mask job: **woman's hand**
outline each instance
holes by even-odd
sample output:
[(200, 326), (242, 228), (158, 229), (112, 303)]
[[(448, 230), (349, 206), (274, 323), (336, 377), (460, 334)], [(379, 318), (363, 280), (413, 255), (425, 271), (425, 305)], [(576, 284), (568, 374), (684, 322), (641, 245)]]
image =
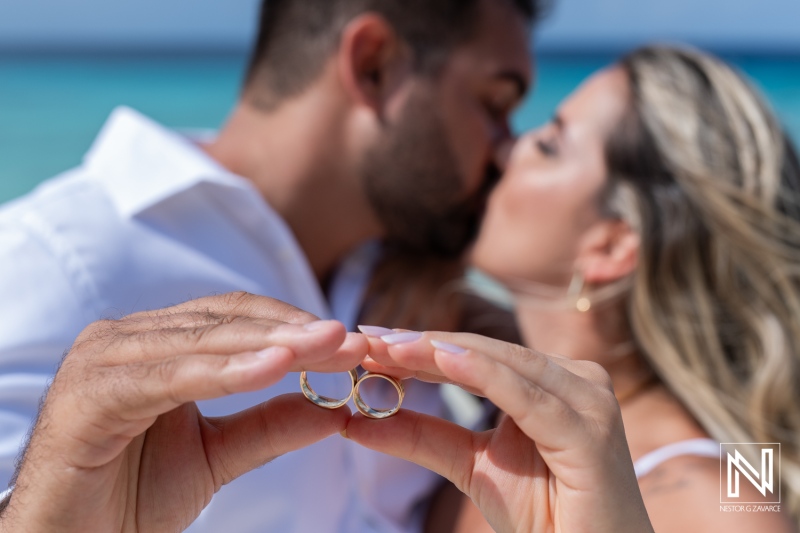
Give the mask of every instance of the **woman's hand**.
[(405, 411), (392, 418), (378, 422), (355, 416), (347, 427), (347, 437), (367, 447), (415, 462), (448, 478), (474, 502), (497, 532), (580, 532), (637, 533), (652, 531), (636, 480), (624, 432), (621, 415), (607, 373), (597, 364), (548, 356), (526, 348), (470, 334), (427, 333), (416, 339), (413, 333), (387, 339), (391, 342), (406, 341), (391, 345), (378, 338), (370, 338), (370, 361), (363, 363), (369, 370), (407, 377), (411, 375), (430, 381), (453, 382), (487, 397), (506, 413), (496, 429), (478, 434), (437, 418)]
[(11, 502), (0, 520), (0, 530), (29, 533), (102, 531), (151, 532), (183, 531), (194, 520), (221, 486), (278, 456), (342, 431), (351, 417), (345, 410), (329, 411), (314, 406), (299, 394), (280, 397), (235, 415), (213, 419), (202, 416), (194, 402), (268, 387), (291, 371), (346, 371), (360, 364), (368, 345), (361, 335), (348, 336), (342, 323), (314, 321), (316, 317), (276, 300), (241, 293), (202, 299), (161, 311), (133, 315), (122, 320), (98, 322), (85, 329), (65, 359), (48, 394), (23, 461)]

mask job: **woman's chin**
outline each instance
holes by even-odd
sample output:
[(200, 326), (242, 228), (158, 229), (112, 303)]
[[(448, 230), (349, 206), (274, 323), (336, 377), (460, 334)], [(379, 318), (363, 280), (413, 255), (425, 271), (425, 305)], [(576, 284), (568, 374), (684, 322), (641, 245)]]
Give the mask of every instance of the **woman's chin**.
[(483, 245), (482, 239), (480, 236), (477, 241), (470, 248), (467, 252), (466, 258), (469, 265), (475, 268), (482, 269), (484, 268), (483, 258), (484, 260)]
[(492, 254), (490, 249), (479, 239), (467, 255), (468, 264), (472, 267), (479, 270), (483, 273), (492, 277), (501, 278), (507, 275), (497, 263), (496, 259), (496, 254)]
[[(491, 216), (495, 213), (489, 208), (485, 216), (477, 237), (467, 255), (467, 259), (470, 265), (493, 277), (502, 277), (507, 274), (506, 269), (514, 265), (503, 265), (504, 261), (509, 258), (509, 243), (507, 236), (501, 230), (504, 226), (495, 222), (497, 217)], [(515, 257), (512, 253), (510, 257)]]

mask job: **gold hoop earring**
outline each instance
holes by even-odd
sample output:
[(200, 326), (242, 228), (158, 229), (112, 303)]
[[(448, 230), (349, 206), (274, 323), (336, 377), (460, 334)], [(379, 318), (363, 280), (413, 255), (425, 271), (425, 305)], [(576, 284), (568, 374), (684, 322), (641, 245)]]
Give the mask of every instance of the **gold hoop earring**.
[(584, 313), (588, 312), (592, 306), (591, 300), (586, 296), (582, 295), (584, 288), (585, 280), (582, 272), (576, 270), (572, 278), (568, 291), (568, 298), (574, 302), (575, 307), (579, 312)]
[[(374, 419), (385, 419), (394, 415), (399, 411), (403, 401), (405, 392), (402, 382), (392, 377), (381, 374), (366, 372), (356, 383), (353, 394), (354, 402), (356, 407), (364, 416)], [(398, 394), (398, 401), (396, 406), (390, 409), (374, 409), (365, 403), (360, 394), (359, 387), (365, 381), (374, 378), (380, 378), (390, 382), (394, 387)]]
[(307, 372), (303, 371), (300, 375), (300, 383), (302, 392), (306, 398), (317, 406), (327, 409), (337, 409), (345, 405), (353, 395), (358, 381), (358, 376), (356, 370), (347, 371), (351, 381), (351, 390), (346, 398), (339, 400), (319, 395), (313, 389), (308, 383)]

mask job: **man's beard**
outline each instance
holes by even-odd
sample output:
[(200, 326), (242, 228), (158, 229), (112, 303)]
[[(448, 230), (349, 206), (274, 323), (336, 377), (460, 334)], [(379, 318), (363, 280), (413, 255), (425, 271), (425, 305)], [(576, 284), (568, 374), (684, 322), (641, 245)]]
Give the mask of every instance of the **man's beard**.
[(470, 197), (464, 199), (463, 190), (466, 179), (461, 176), (457, 159), (448, 141), (446, 130), (438, 110), (428, 99), (417, 97), (410, 100), (397, 124), (389, 126), (382, 141), (366, 155), (362, 172), (362, 177), (369, 201), (387, 232), (387, 241), (397, 247), (414, 252), (444, 257), (459, 256), (476, 237), (488, 194), (499, 178), (499, 171), (492, 165), (487, 166), (487, 175), (480, 189)]

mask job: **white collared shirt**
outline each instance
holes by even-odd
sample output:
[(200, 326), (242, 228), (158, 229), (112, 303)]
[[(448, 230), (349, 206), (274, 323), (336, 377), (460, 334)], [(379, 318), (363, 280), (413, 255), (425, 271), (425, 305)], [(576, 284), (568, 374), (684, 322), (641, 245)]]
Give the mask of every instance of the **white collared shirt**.
[[(121, 107), (114, 112), (85, 159), (83, 165), (48, 182), (29, 195), (0, 208), (0, 481), (4, 485), (13, 474), (15, 457), (38, 408), (38, 402), (66, 350), (86, 325), (101, 318), (117, 318), (136, 311), (161, 308), (203, 296), (241, 290), (277, 298), (324, 318), (337, 318), (352, 328), (375, 253), (366, 247), (343, 264), (331, 290), (332, 302), (327, 302), (303, 253), (286, 223), (270, 208), (248, 181), (223, 169), (189, 141), (129, 109)], [(423, 501), (439, 479), (417, 466), (366, 450), (336, 435), (303, 450), (286, 455), (222, 488), (189, 531), (239, 533), (409, 532), (419, 530)], [(270, 389), (200, 404), (206, 415), (221, 415), (240, 411), (279, 394), (299, 391), (297, 374), (292, 374)], [(436, 387), (414, 382), (407, 392), (404, 407), (440, 416), (445, 411)], [(317, 386), (341, 384), (339, 376), (313, 375)]]

